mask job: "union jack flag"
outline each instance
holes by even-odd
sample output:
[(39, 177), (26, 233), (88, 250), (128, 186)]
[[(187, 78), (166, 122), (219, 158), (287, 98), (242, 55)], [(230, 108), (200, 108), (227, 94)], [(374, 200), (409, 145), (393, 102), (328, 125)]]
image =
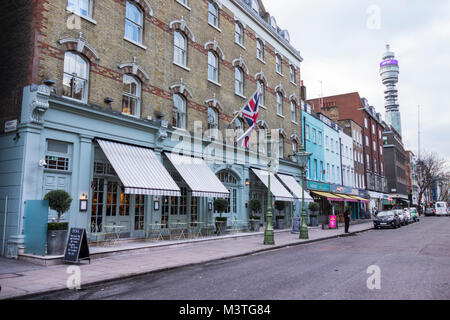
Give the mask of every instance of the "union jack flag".
[(242, 141), (242, 145), (246, 148), (248, 148), (248, 144), (250, 136), (256, 125), (259, 113), (259, 103), (261, 92), (259, 86), (257, 90), (248, 103), (240, 112), (248, 124), (249, 128), (237, 141), (238, 142)]

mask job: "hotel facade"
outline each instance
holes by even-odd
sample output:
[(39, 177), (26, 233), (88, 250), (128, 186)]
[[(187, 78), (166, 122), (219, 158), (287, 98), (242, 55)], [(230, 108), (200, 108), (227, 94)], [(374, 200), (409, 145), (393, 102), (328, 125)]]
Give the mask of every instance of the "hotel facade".
[[(163, 229), (170, 223), (212, 222), (217, 215), (211, 207), (214, 198), (229, 198), (229, 208), (224, 214), (229, 222), (247, 220), (250, 213), (247, 204), (251, 198), (262, 200), (261, 225), (267, 202), (267, 151), (264, 132), (252, 135), (249, 150), (242, 149), (235, 141), (248, 127), (239, 112), (260, 86), (262, 92), (258, 128), (271, 129), (272, 149), (280, 154), (272, 178), (273, 199), (288, 203), (280, 214), (288, 221), (299, 214), (299, 167), (292, 156), (301, 146), (300, 72), (301, 54), (291, 45), (288, 30), (281, 30), (260, 1), (224, 0), (39, 0), (2, 3), (2, 21), (12, 28), (12, 39), (2, 44), (6, 64), (19, 72), (5, 84), (1, 100), (5, 106), (0, 112), (1, 133), (0, 138), (0, 206), (7, 208), (7, 218), (2, 230), (2, 247), (7, 243), (12, 255), (23, 245), (28, 201), (41, 200), (48, 191), (58, 189), (66, 190), (74, 200), (69, 211), (63, 217), (70, 227), (86, 228), (89, 238), (106, 224), (124, 225), (123, 238), (142, 238), (148, 224), (160, 224)], [(49, 220), (54, 218), (56, 212), (50, 212)], [(86, 209), (80, 204), (87, 200)]]

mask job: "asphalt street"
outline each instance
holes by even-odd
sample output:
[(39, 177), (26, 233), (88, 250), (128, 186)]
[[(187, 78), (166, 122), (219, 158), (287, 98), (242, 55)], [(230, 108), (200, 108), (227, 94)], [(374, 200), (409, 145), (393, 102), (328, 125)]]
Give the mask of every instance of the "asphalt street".
[[(160, 272), (134, 278), (112, 282), (77, 291), (66, 291), (38, 297), (37, 299), (127, 299), (188, 300), (278, 300), (327, 299), (333, 300), (376, 299), (450, 299), (450, 217), (422, 217), (420, 222), (404, 226), (399, 229), (371, 230), (360, 234), (272, 251), (249, 256), (164, 272)], [(366, 272), (371, 265), (380, 270), (380, 289), (368, 289), (367, 279), (373, 275)]]

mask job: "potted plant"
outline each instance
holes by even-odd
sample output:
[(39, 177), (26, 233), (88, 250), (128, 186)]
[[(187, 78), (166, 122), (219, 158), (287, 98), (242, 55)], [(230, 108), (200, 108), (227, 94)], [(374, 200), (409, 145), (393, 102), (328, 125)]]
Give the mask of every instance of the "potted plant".
[(250, 199), (248, 206), (252, 214), (249, 218), (250, 224), (250, 230), (253, 231), (259, 231), (260, 223), (260, 217), (256, 215), (256, 213), (261, 211), (261, 201), (258, 199), (252, 199), (251, 201)]
[(317, 226), (318, 224), (317, 213), (319, 210), (319, 204), (315, 202), (310, 202), (308, 206), (308, 208), (310, 212), (310, 225), (313, 226)]
[(226, 234), (227, 221), (227, 217), (222, 217), (222, 213), (226, 211), (228, 207), (228, 200), (221, 198), (219, 198), (214, 200), (214, 211), (219, 213), (219, 217), (216, 217), (215, 222), (217, 235), (222, 235)]
[(279, 229), (283, 229), (284, 227), (284, 216), (281, 215), (281, 211), (284, 210), (285, 206), (285, 202), (279, 201), (275, 201), (275, 209), (279, 211), (279, 215), (277, 216), (276, 217), (276, 228)]
[(62, 190), (55, 190), (49, 192), (45, 195), (44, 200), (49, 200), (49, 205), (51, 209), (57, 211), (57, 218), (56, 222), (52, 222), (48, 223), (47, 240), (47, 255), (60, 255), (64, 254), (65, 246), (65, 242), (67, 237), (68, 229), (68, 222), (60, 222), (61, 216), (70, 209), (72, 199), (66, 191)]

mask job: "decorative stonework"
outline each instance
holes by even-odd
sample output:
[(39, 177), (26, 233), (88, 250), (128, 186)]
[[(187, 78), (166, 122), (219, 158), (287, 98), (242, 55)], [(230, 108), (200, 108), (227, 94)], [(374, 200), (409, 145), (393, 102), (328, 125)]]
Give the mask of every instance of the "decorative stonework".
[(49, 107), (50, 88), (45, 85), (32, 85), (30, 88), (30, 100), (31, 102), (26, 115), (25, 115), (27, 122), (39, 124), (43, 124), (43, 116)]
[(279, 131), (279, 135), (283, 136), (283, 138), (286, 138), (287, 137), (287, 133), (286, 132), (283, 128), (279, 128), (278, 131)]
[(170, 90), (172, 94), (181, 94), (187, 98), (190, 99), (194, 98), (193, 97), (192, 92), (187, 88), (183, 82), (183, 79), (180, 79), (180, 82), (173, 85), (169, 87)]
[(89, 59), (90, 62), (97, 62), (101, 59), (100, 58), (96, 51), (88, 44), (86, 39), (83, 36), (82, 32), (80, 32), (78, 38), (67, 38), (61, 39), (57, 42), (62, 45), (64, 51), (75, 51), (82, 54)]
[(277, 92), (281, 93), (284, 98), (286, 98), (286, 92), (283, 87), (281, 83), (275, 87), (274, 91)]
[(268, 81), (263, 71), (260, 72), (255, 74), (254, 78), (256, 82), (260, 81), (264, 83), (265, 87), (269, 87)]
[(291, 140), (295, 141), (299, 144), (301, 143), (300, 138), (297, 134), (292, 134), (290, 138), (291, 138)]
[(295, 94), (297, 93), (292, 93), (294, 94), (290, 95), (289, 99), (290, 101), (294, 101), (298, 107), (299, 103), (299, 99), (297, 95)]
[(209, 51), (213, 51), (217, 53), (217, 55), (222, 59), (220, 60), (225, 60), (225, 56), (222, 49), (221, 48), (215, 38), (214, 41), (212, 41), (205, 43), (204, 48), (205, 50)]
[(216, 109), (220, 112), (223, 112), (223, 108), (220, 102), (216, 99), (215, 95), (214, 93), (214, 97), (205, 101), (205, 105), (208, 107), (211, 107)]
[(249, 74), (249, 70), (243, 59), (242, 55), (240, 55), (240, 57), (232, 61), (232, 66), (235, 67), (239, 67), (244, 70), (244, 71), (247, 75)]
[(148, 74), (136, 61), (136, 57), (133, 57), (133, 62), (129, 63), (120, 64), (117, 68), (121, 69), (124, 74), (130, 74), (134, 75), (139, 78), (142, 82), (148, 81), (150, 79)]
[(131, 0), (131, 2), (133, 2), (137, 4), (143, 9), (145, 13), (151, 16), (153, 16), (153, 11), (150, 5), (147, 0)]
[(178, 30), (183, 32), (191, 41), (195, 42), (195, 37), (193, 33), (189, 27), (188, 27), (186, 22), (182, 16), (181, 19), (182, 20), (174, 20), (170, 22), (169, 27), (170, 30)]

